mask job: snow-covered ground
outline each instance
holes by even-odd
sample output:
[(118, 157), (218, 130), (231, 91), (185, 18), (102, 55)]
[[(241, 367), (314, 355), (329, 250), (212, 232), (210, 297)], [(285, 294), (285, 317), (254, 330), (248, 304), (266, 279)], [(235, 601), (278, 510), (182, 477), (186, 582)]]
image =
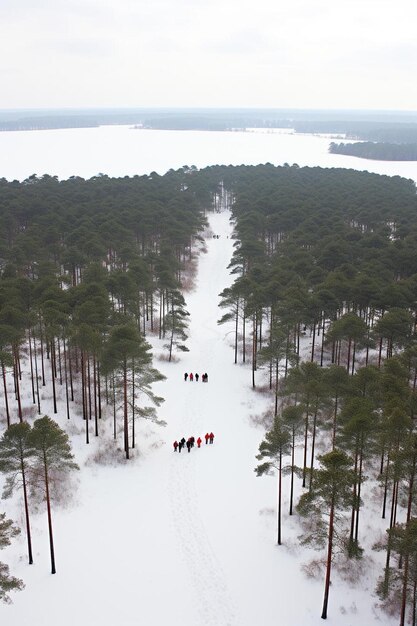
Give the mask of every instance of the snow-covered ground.
[[(48, 413), (69, 431), (77, 462), (81, 466), (73, 499), (53, 510), (57, 574), (51, 576), (46, 514), (41, 510), (32, 517), (35, 564), (28, 566), (24, 534), (0, 555), (0, 560), (8, 563), (12, 574), (25, 580), (26, 590), (12, 594), (13, 605), (0, 605), (0, 622), (6, 626), (272, 626), (312, 626), (324, 623), (320, 618), (323, 593), (323, 576), (308, 580), (300, 567), (317, 554), (300, 549), (297, 538), (301, 531), (296, 518), (288, 518), (288, 487), (285, 492), (282, 547), (275, 545), (276, 477), (256, 478), (254, 471), (258, 446), (264, 433), (252, 418), (263, 413), (269, 404), (266, 395), (251, 390), (250, 366), (234, 365), (233, 324), (219, 326), (218, 294), (233, 281), (227, 269), (233, 250), (228, 212), (210, 215), (210, 227), (220, 238), (206, 237), (207, 252), (200, 255), (194, 289), (185, 295), (191, 318), (188, 351), (173, 364), (159, 359), (154, 363), (168, 378), (154, 388), (165, 400), (158, 415), (168, 423), (165, 428), (143, 422), (139, 428), (137, 454), (129, 461), (111, 465), (92, 463), (92, 458), (109, 438), (93, 439), (88, 447), (84, 442), (82, 419), (74, 415), (68, 422), (63, 409), (58, 416)], [(371, 565), (369, 573), (348, 585), (334, 572), (330, 594), (328, 624), (344, 626), (392, 625), (398, 623), (379, 611), (373, 591), (378, 570)], [(171, 442), (183, 436), (202, 436), (212, 430), (215, 435), (214, 444), (174, 454)], [(371, 538), (375, 529), (386, 527), (378, 513), (363, 512), (363, 533)], [(185, 372), (209, 373), (209, 384), (183, 381)], [(21, 519), (15, 501), (3, 501), (0, 506), (10, 518)], [(365, 558), (369, 563), (383, 558), (368, 551)], [(156, 354), (162, 353), (162, 342), (152, 339)], [(111, 415), (106, 419), (111, 432)]]

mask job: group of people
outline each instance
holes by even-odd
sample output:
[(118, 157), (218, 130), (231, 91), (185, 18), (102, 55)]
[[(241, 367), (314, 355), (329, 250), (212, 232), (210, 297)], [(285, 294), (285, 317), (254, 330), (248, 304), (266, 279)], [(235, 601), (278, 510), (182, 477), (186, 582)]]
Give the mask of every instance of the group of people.
[[(193, 382), (194, 380), (198, 383), (200, 376), (198, 373), (192, 374), (194, 373), (187, 373), (187, 371), (184, 375), (184, 381), (190, 380), (188, 381)], [(202, 382), (208, 382), (208, 375), (209, 374), (205, 373), (201, 375), (201, 378)]]
[[(187, 446), (187, 451), (190, 452), (191, 448), (193, 448), (196, 442), (199, 449), (202, 443), (202, 438), (199, 436), (196, 441), (193, 435), (186, 440), (183, 436), (179, 441), (175, 440), (173, 445), (175, 453), (178, 449), (179, 454), (183, 448)], [(214, 440), (214, 436), (213, 432), (209, 432), (211, 433), (206, 433), (204, 437), (206, 445), (209, 443), (213, 444)]]

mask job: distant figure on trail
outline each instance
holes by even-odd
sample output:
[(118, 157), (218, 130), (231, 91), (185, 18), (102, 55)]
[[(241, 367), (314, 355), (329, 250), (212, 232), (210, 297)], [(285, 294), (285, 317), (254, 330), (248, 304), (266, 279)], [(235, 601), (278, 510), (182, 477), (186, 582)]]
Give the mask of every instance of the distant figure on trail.
[(184, 447), (186, 442), (185, 438), (183, 436), (182, 439), (180, 441), (181, 446)]
[(194, 435), (193, 437), (192, 435), (189, 439), (191, 444), (191, 447), (194, 447), (195, 439)]
[(201, 437), (199, 436), (197, 440), (197, 444), (198, 448), (200, 448), (202, 441)]
[(213, 444), (214, 439), (214, 435), (212, 431), (209, 436), (210, 442), (210, 444)]
[(185, 373), (184, 376), (184, 381), (187, 381), (188, 377), (188, 373)]
[(177, 444), (179, 443), (175, 440), (173, 444), (174, 450), (176, 453), (179, 444)]
[(189, 453), (191, 449), (192, 445), (191, 447), (191, 443), (190, 440), (187, 440), (186, 444), (188, 452)]
[(181, 440), (178, 444), (178, 451), (180, 454), (183, 447), (183, 444)]
[(208, 382), (208, 374), (206, 373), (205, 372), (202, 376), (202, 382)]
[(190, 373), (189, 378), (190, 381), (192, 382), (194, 378), (193, 373)]
[(196, 372), (195, 377), (196, 382), (198, 382), (199, 378), (199, 374), (197, 373)]
[(207, 432), (205, 435), (205, 440), (207, 446), (208, 442), (210, 436)]

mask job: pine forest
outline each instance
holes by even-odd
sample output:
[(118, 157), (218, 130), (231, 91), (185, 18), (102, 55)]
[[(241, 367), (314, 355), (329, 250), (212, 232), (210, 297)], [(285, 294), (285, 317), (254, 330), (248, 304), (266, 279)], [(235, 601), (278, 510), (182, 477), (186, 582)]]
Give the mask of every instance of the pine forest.
[[(267, 165), (252, 166), (214, 166), (201, 169), (187, 166), (165, 174), (117, 178), (100, 175), (88, 180), (35, 175), (22, 182), (0, 179), (0, 437), (0, 470), (5, 478), (4, 499), (16, 491), (23, 494), (22, 533), (27, 539), (27, 559), (31, 564), (30, 500), (35, 497), (45, 500), (52, 573), (56, 573), (51, 482), (64, 482), (83, 472), (72, 453), (68, 428), (74, 422), (81, 425), (85, 444), (103, 436), (102, 422), (111, 422), (112, 439), (107, 450), (127, 465), (140, 444), (137, 434), (139, 420), (149, 420), (163, 429), (159, 408), (163, 402), (163, 377), (154, 362), (151, 341), (154, 336), (163, 342), (167, 362), (180, 358), (187, 349), (187, 299), (193, 267), (210, 212), (230, 211), (235, 248), (229, 269), (234, 279), (229, 287), (219, 284), (218, 326), (233, 321), (231, 358), (247, 372), (247, 386), (268, 398), (269, 411), (260, 417), (264, 430), (257, 457), (246, 460), (257, 476), (273, 474), (277, 483), (276, 536), (270, 539), (280, 548), (286, 540), (282, 493), (284, 476), (290, 489), (288, 514), (298, 518), (301, 545), (312, 547), (321, 555), (322, 619), (327, 618), (333, 567), (366, 567), (367, 552), (361, 543), (362, 513), (367, 498), (375, 497), (387, 532), (382, 542), (377, 536), (372, 549), (383, 553), (385, 564), (374, 587), (383, 608), (401, 624), (417, 624), (417, 332), (417, 199), (414, 181), (351, 170)], [(0, 563), (0, 598), (7, 603), (10, 591), (23, 589), (24, 581), (15, 578), (5, 563)], [(9, 544), (20, 530), (4, 513), (0, 515), (0, 548)], [(47, 388), (53, 400), (53, 414), (46, 416), (42, 398)], [(63, 402), (67, 422), (59, 426), (53, 417)], [(24, 389), (30, 394), (30, 406), (22, 400)]]

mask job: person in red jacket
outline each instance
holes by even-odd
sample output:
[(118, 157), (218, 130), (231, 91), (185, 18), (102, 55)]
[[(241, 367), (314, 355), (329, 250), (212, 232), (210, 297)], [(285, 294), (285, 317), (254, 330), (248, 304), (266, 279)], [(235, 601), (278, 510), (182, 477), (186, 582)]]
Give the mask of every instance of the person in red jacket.
[(194, 377), (192, 372), (191, 374), (190, 372), (189, 376), (189, 380), (192, 382)]
[(205, 439), (206, 445), (207, 445), (210, 435), (207, 433), (205, 435)]
[(214, 439), (214, 435), (212, 431), (209, 436), (210, 444), (213, 444)]
[(174, 450), (176, 453), (178, 446), (178, 442), (175, 440), (173, 444)]
[(198, 448), (200, 448), (202, 441), (201, 437), (199, 436), (197, 440), (197, 444)]

